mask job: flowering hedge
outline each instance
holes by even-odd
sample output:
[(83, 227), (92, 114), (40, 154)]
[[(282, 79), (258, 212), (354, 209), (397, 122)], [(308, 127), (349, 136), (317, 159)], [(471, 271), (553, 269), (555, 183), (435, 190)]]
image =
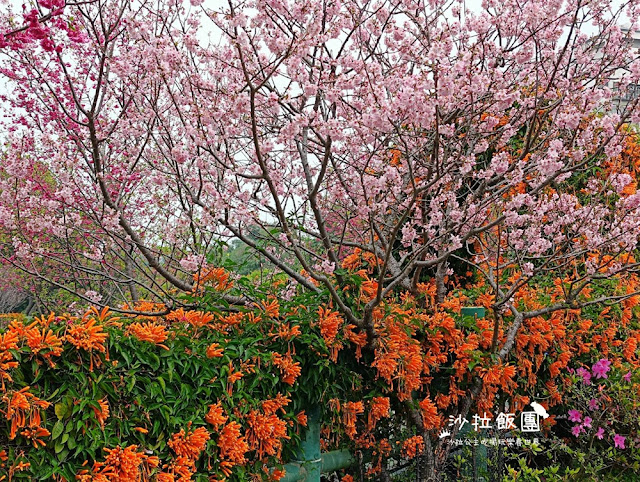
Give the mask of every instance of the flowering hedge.
[(0, 480), (106, 480), (129, 481), (153, 478), (158, 481), (223, 479), (233, 473), (242, 479), (252, 474), (274, 479), (282, 477), (279, 462), (290, 454), (306, 422), (303, 391), (291, 396), (302, 370), (300, 361), (310, 346), (317, 346), (319, 337), (307, 329), (303, 335), (297, 323), (306, 323), (294, 310), (283, 314), (277, 301), (272, 300), (251, 312), (223, 314), (178, 310), (163, 318), (129, 319), (93, 308), (81, 316), (53, 315), (28, 321), (12, 320), (0, 336), (0, 370), (1, 388), (0, 413), (5, 422), (0, 426)]
[[(556, 432), (571, 450), (584, 450), (570, 430), (590, 433), (590, 446), (631, 454), (613, 458), (607, 469), (614, 474), (629, 470), (636, 462), (638, 419), (605, 420), (603, 441), (599, 439), (594, 417), (580, 408), (579, 383), (587, 378), (624, 382), (626, 398), (622, 405), (610, 395), (609, 415), (639, 406), (637, 343), (640, 338), (639, 296), (628, 297), (616, 307), (594, 303), (580, 310), (560, 310), (524, 320), (511, 356), (501, 362), (491, 348), (506, 339), (503, 327), (495, 325), (490, 287), (472, 279), (450, 292), (442, 303), (437, 303), (434, 283), (419, 283), (419, 297), (404, 293), (387, 297), (372, 314), (378, 334), (369, 345), (366, 331), (348, 322), (327, 300), (327, 293), (294, 292), (288, 299), (276, 296), (284, 289), (278, 274), (260, 286), (246, 278), (232, 279), (227, 271), (216, 267), (196, 279), (197, 289), (183, 299), (186, 304), (205, 308), (168, 310), (165, 306), (147, 302), (121, 307), (149, 315), (131, 317), (93, 308), (80, 315), (62, 314), (35, 318), (15, 317), (0, 324), (0, 416), (0, 480), (167, 481), (280, 478), (306, 423), (306, 409), (319, 404), (323, 413), (322, 444), (325, 449), (351, 447), (367, 454), (367, 478), (384, 471), (389, 456), (410, 458), (427, 453), (478, 379), (483, 382), (470, 412), (520, 411), (535, 399), (551, 413), (542, 427), (547, 437)], [(361, 310), (376, 292), (378, 284), (369, 277), (377, 260), (357, 250), (342, 261), (345, 297), (353, 310)], [(556, 301), (566, 281), (556, 278), (518, 289), (514, 303), (531, 311)], [(597, 300), (602, 292), (625, 293), (640, 283), (635, 275), (604, 280), (582, 296)], [(471, 304), (486, 306), (491, 316), (478, 321), (462, 317), (461, 307)], [(225, 305), (225, 296), (239, 296), (234, 286), (242, 284), (247, 307), (238, 312)], [(580, 429), (566, 425), (557, 415), (580, 409)], [(503, 270), (504, 278), (518, 276), (517, 270)], [(571, 463), (565, 452), (556, 454), (558, 460)], [(582, 367), (572, 375), (568, 368)], [(534, 458), (529, 465), (545, 463)]]

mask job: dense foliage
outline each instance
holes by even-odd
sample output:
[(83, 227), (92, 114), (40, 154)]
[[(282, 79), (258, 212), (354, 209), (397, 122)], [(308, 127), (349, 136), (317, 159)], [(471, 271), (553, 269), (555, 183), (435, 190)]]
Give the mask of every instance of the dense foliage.
[[(372, 350), (367, 347), (366, 336), (315, 295), (298, 293), (289, 301), (275, 299), (280, 284), (275, 277), (252, 309), (239, 312), (174, 310), (164, 317), (122, 317), (93, 308), (80, 316), (52, 315), (31, 320), (15, 316), (0, 334), (3, 426), (0, 433), (3, 446), (1, 475), (28, 480), (174, 480), (280, 478), (283, 464), (291, 459), (306, 421), (306, 409), (322, 406), (324, 449), (350, 447), (368, 454), (368, 477), (385, 470), (389, 454), (411, 459), (425, 450), (424, 434), (440, 432), (476, 378), (484, 382), (476, 401), (475, 413), (494, 413), (508, 405), (517, 412), (536, 397), (552, 414), (544, 423), (546, 452), (534, 451), (520, 478), (539, 466), (553, 468), (552, 462), (571, 465), (592, 453), (582, 475), (618, 474), (638, 470), (637, 407), (640, 401), (637, 347), (640, 335), (636, 297), (627, 298), (621, 307), (560, 311), (526, 320), (507, 363), (497, 363), (490, 349), (494, 335), (494, 320), (460, 317), (461, 306), (471, 303), (490, 306), (491, 297), (484, 283), (470, 283), (436, 305), (434, 283), (423, 285), (418, 299), (408, 294), (386, 301), (374, 315), (382, 330), (378, 347)], [(233, 281), (225, 270), (215, 267), (200, 279), (202, 291), (188, 295), (212, 306), (250, 280), (245, 277)], [(345, 276), (353, 277), (355, 308), (372, 296), (371, 267), (357, 253), (343, 261)], [(545, 290), (522, 289), (517, 295), (517, 305), (554, 302), (562, 287), (561, 279)], [(635, 277), (602, 281), (624, 292), (637, 281)], [(418, 412), (422, 426), (407, 427), (402, 420)], [(137, 309), (161, 312), (165, 307), (141, 301)], [(596, 299), (603, 285), (586, 296)], [(498, 330), (498, 343), (506, 336)], [(512, 468), (519, 475), (517, 459)]]
[(81, 316), (61, 315), (11, 321), (0, 336), (2, 390), (1, 477), (11, 480), (75, 480), (114, 480), (131, 481), (151, 477), (155, 480), (212, 480), (204, 475), (222, 478), (234, 472), (240, 479), (254, 473), (279, 478), (278, 464), (282, 456), (289, 457), (306, 422), (305, 407), (322, 396), (317, 390), (338, 390), (329, 370), (313, 352), (322, 349), (321, 338), (308, 327), (312, 317), (299, 305), (281, 305), (271, 298), (252, 311), (225, 314), (178, 310), (163, 318), (119, 318), (108, 311), (92, 309)]

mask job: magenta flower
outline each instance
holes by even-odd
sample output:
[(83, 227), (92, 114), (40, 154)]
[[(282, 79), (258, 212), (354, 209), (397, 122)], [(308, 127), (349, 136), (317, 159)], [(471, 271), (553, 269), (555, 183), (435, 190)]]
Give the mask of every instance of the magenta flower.
[(601, 426), (596, 433), (595, 436), (600, 440), (602, 440), (604, 436), (604, 430)]
[(577, 437), (578, 437), (583, 430), (582, 426), (580, 425), (574, 425), (571, 430), (573, 435)]
[(590, 410), (597, 410), (599, 407), (598, 401), (595, 399), (590, 399), (588, 403), (588, 406)]
[(615, 433), (614, 438), (614, 443), (616, 448), (625, 449), (625, 443), (626, 437), (623, 436)]
[(586, 386), (591, 384), (591, 376), (592, 376), (590, 371), (582, 367), (581, 367), (576, 370), (577, 374), (583, 378), (583, 382)]
[(624, 375), (623, 378), (626, 382), (630, 382), (631, 380), (631, 371), (630, 371)]
[(583, 424), (582, 422), (582, 427), (587, 428), (591, 428), (591, 426), (592, 418), (587, 416), (584, 419)]
[(569, 410), (568, 414), (569, 416), (569, 420), (572, 422), (580, 422), (582, 419), (582, 413), (576, 410)]
[(601, 359), (593, 365), (592, 369), (593, 375), (597, 378), (608, 378), (607, 374), (610, 369), (611, 362), (607, 359)]

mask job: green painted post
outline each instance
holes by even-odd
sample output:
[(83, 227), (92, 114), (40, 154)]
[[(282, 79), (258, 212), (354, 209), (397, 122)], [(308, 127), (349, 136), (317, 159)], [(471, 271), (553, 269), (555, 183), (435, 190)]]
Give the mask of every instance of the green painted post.
[(338, 450), (325, 453), (321, 453), (320, 446), (320, 431), (321, 427), (320, 410), (318, 406), (306, 410), (307, 418), (307, 427), (295, 461), (284, 465), (285, 475), (281, 482), (320, 482), (321, 473), (331, 472), (349, 467), (356, 461), (353, 456), (348, 450)]
[(320, 482), (321, 470), (320, 428), (321, 430), (320, 410), (319, 406), (314, 406), (307, 412), (308, 422), (307, 428), (304, 439), (301, 445), (301, 455), (300, 459), (305, 466), (306, 472), (305, 482)]
[(485, 308), (480, 306), (473, 306), (469, 307), (462, 307), (460, 314), (465, 317), (467, 316), (476, 318), (481, 319), (485, 317)]
[[(483, 444), (479, 444), (478, 446), (474, 446), (474, 469), (477, 469), (477, 472), (481, 474), (486, 474), (488, 465), (487, 460), (488, 456), (487, 451), (487, 446)], [(485, 317), (485, 308), (478, 306), (472, 306), (470, 307), (465, 307), (461, 308), (461, 315), (464, 317), (472, 317), (475, 319), (480, 319)], [(479, 476), (477, 480), (481, 481), (485, 480), (484, 476)], [(465, 432), (469, 432), (470, 426), (469, 427)], [(462, 436), (462, 431), (458, 433)]]
[(285, 477), (281, 480), (284, 482), (302, 481), (307, 482), (320, 482), (320, 477), (322, 469), (322, 461), (320, 447), (320, 408), (316, 406), (306, 410), (307, 418), (307, 427), (303, 438), (295, 461), (285, 465)]
[[(321, 473), (329, 473), (352, 466), (356, 461), (353, 455), (347, 450), (337, 450), (321, 454)], [(304, 462), (292, 462), (284, 466), (286, 472), (284, 477), (280, 482), (299, 482), (306, 481), (307, 473), (307, 467)]]
[(330, 473), (342, 469), (347, 468), (354, 464), (356, 460), (352, 454), (347, 450), (337, 450), (321, 454), (321, 467), (323, 473)]
[(281, 480), (281, 482), (293, 482), (304, 481), (305, 479), (306, 472), (302, 466), (298, 463), (289, 463), (284, 466), (285, 472), (285, 476)]

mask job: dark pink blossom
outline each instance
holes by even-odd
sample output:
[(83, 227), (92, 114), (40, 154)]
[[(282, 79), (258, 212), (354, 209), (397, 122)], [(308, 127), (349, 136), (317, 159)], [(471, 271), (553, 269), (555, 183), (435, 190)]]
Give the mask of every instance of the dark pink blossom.
[(569, 416), (569, 420), (572, 422), (580, 422), (582, 419), (582, 413), (576, 410), (569, 410), (568, 414)]
[(582, 377), (583, 381), (584, 384), (589, 385), (591, 384), (591, 376), (592, 376), (590, 371), (582, 367), (581, 367), (576, 370), (577, 374)]
[(607, 359), (601, 359), (593, 365), (592, 370), (593, 374), (597, 379), (602, 378), (608, 378), (607, 375), (610, 369), (611, 362)]

